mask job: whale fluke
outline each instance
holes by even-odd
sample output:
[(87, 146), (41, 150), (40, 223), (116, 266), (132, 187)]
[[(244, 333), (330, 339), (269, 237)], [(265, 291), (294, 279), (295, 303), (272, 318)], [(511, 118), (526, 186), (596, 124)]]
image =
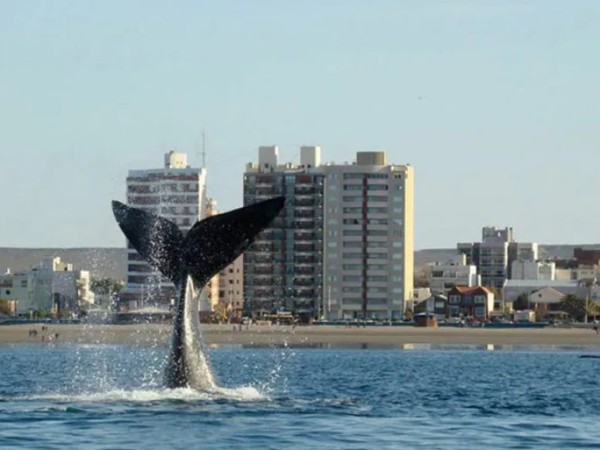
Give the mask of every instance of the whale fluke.
[(113, 201), (112, 206), (115, 219), (129, 242), (146, 261), (175, 283), (177, 295), (171, 352), (165, 375), (167, 386), (172, 388), (188, 386), (201, 389), (214, 387), (211, 373), (201, 347), (197, 302), (194, 286), (202, 288), (208, 280), (236, 259), (272, 221), (282, 209), (285, 203), (285, 197), (276, 197), (271, 199), (207, 218), (198, 222), (184, 235), (175, 223), (163, 217)]
[(181, 245), (183, 241), (183, 235), (175, 223), (169, 220), (137, 208), (131, 207), (117, 201), (112, 201), (113, 213), (118, 224), (128, 240), (138, 253), (142, 257), (152, 266), (176, 284), (181, 282), (180, 263)]

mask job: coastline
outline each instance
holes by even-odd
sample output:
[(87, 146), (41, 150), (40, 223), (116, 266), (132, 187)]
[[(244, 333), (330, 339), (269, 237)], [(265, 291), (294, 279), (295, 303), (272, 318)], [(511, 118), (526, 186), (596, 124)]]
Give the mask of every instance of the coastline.
[[(265, 326), (253, 325), (239, 330), (239, 326), (204, 324), (201, 330), (206, 345), (262, 347), (278, 346), (326, 348), (330, 347), (343, 348), (411, 348), (411, 344), (421, 348), (427, 345), (442, 346), (503, 346), (590, 347), (600, 349), (600, 335), (587, 328), (506, 328), (500, 329), (444, 327), (436, 328), (401, 327), (381, 327), (349, 328), (341, 326)], [(43, 331), (41, 324), (0, 325), (0, 345), (39, 344), (120, 344), (143, 345), (169, 345), (172, 325), (160, 324), (98, 325), (78, 324), (70, 325), (48, 324)], [(38, 333), (30, 334), (33, 329)]]

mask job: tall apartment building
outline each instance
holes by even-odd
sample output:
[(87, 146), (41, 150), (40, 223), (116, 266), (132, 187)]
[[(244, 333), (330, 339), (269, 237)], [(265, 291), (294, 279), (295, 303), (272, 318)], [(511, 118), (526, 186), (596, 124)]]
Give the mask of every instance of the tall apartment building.
[(536, 261), (538, 257), (538, 243), (520, 243), (514, 241), (512, 228), (508, 227), (502, 230), (495, 227), (483, 227), (482, 232), (482, 241), (475, 243), (461, 243), (457, 244), (458, 253), (466, 255), (467, 263), (476, 265), (483, 285), (487, 287), (502, 289), (506, 281), (510, 278), (513, 261)]
[(278, 161), (279, 154), (277, 146), (261, 146), (259, 150), (259, 164), (248, 163), (244, 177), (244, 206), (284, 194), (287, 200), (284, 209), (268, 228), (260, 234), (244, 255), (243, 263), (244, 297), (246, 313), (259, 314), (285, 310), (292, 312), (305, 321), (317, 316), (322, 292), (323, 210), (323, 192), (324, 174), (320, 162), (320, 147), (301, 147), (301, 160), (299, 165), (291, 163), (280, 165)]
[[(207, 206), (206, 187), (206, 169), (189, 167), (186, 153), (172, 151), (164, 155), (164, 167), (159, 169), (137, 170), (130, 170), (126, 179), (128, 205), (163, 216), (176, 223), (182, 231), (186, 232), (199, 219), (204, 218)], [(174, 285), (146, 263), (128, 242), (127, 247), (127, 285), (120, 295), (120, 306), (132, 309), (148, 306), (168, 307), (175, 300), (175, 290)]]
[(395, 319), (403, 315), (406, 300), (410, 300), (413, 278), (414, 171), (410, 166), (387, 165), (385, 152), (359, 152), (353, 165), (320, 164), (320, 147), (302, 147), (300, 164), (278, 164), (278, 147), (259, 147), (259, 164), (248, 164), (244, 179), (244, 203), (249, 204), (278, 195), (285, 195), (287, 199), (283, 212), (246, 252), (244, 259), (244, 291), (247, 310), (256, 313), (286, 309), (305, 319), (319, 317), (334, 319), (368, 318)]
[(385, 152), (358, 152), (355, 162), (351, 164), (326, 166), (324, 213), (325, 226), (324, 243), (324, 262), (323, 315), (329, 319), (371, 318), (376, 319), (400, 319), (403, 315), (406, 303), (411, 298), (413, 285), (414, 221), (414, 169), (409, 165), (387, 164)]

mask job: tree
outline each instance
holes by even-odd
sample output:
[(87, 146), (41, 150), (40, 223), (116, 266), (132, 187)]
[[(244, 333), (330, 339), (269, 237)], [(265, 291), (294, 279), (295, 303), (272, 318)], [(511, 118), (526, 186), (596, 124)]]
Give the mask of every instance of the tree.
[(90, 282), (90, 288), (93, 293), (97, 296), (104, 299), (103, 301), (110, 305), (113, 295), (116, 294), (122, 290), (124, 286), (123, 282), (119, 281), (109, 278), (93, 278)]
[(413, 284), (414, 288), (425, 288), (430, 287), (431, 273), (428, 266), (423, 266), (414, 271), (413, 280)]
[(109, 278), (93, 278), (90, 282), (90, 288), (95, 294), (102, 295), (108, 295), (120, 292), (124, 287), (122, 282)]
[(516, 310), (525, 310), (530, 308), (529, 294), (525, 293), (521, 293), (513, 303), (513, 309)]
[(569, 294), (559, 303), (560, 310), (565, 312), (578, 321), (583, 321), (586, 316), (586, 311), (588, 316), (595, 316), (600, 315), (600, 309), (594, 302), (588, 302), (584, 299), (579, 298), (573, 295)]
[(0, 300), (0, 314), (8, 315), (12, 315), (12, 309), (9, 300)]

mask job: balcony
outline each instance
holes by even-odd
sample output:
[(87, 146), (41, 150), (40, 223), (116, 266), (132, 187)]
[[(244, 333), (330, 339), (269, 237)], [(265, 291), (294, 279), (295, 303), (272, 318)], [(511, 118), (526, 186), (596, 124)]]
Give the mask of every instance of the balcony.
[(306, 229), (313, 229), (315, 228), (315, 224), (313, 220), (309, 218), (310, 219), (305, 219), (301, 221), (299, 221), (294, 224), (294, 228), (303, 230)]
[(299, 255), (294, 258), (294, 264), (305, 264), (303, 265), (310, 264), (315, 264), (317, 261), (317, 259), (311, 256), (305, 256)]

